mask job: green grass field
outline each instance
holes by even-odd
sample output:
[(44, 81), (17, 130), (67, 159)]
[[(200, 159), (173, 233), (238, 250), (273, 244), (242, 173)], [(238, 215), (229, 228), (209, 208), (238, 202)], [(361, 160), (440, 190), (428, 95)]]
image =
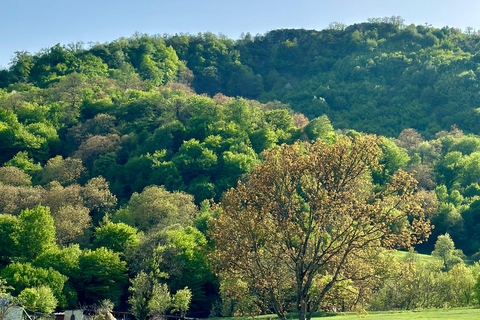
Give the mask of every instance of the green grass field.
[[(416, 262), (424, 263), (433, 261), (438, 259), (440, 258), (436, 257), (426, 254), (422, 254), (416, 253), (415, 256)], [(408, 256), (409, 252), (405, 251), (394, 251), (393, 253), (397, 258), (398, 261), (405, 261)], [(475, 260), (472, 260), (464, 259), (464, 263), (467, 265), (473, 265), (474, 261)]]
[(340, 315), (332, 317), (336, 320), (342, 320), (357, 319), (361, 318), (370, 319), (402, 320), (409, 319), (457, 319), (480, 319), (480, 308), (453, 308), (451, 309), (439, 309), (429, 310), (407, 311), (376, 312), (361, 315), (353, 314)]
[[(460, 320), (480, 319), (480, 308), (452, 308), (450, 309), (415, 310), (413, 311), (395, 311), (375, 312), (371, 312), (359, 314), (352, 313), (342, 314), (339, 313), (335, 314), (319, 314), (319, 316), (311, 319), (325, 320), (327, 319), (338, 320), (371, 319), (401, 320), (412, 319), (433, 319), (456, 320)], [(211, 318), (211, 320), (254, 320), (250, 317), (233, 317), (231, 318)], [(254, 318), (258, 320), (279, 320), (275, 315), (263, 315)], [(299, 319), (294, 316), (287, 316), (287, 319)]]
[[(432, 256), (427, 254), (422, 254), (416, 253), (415, 256), (416, 261), (419, 262), (429, 262), (438, 259), (438, 258)], [(402, 261), (406, 260), (407, 256), (408, 256), (409, 252), (405, 251), (396, 251), (392, 253), (396, 256), (398, 261)]]

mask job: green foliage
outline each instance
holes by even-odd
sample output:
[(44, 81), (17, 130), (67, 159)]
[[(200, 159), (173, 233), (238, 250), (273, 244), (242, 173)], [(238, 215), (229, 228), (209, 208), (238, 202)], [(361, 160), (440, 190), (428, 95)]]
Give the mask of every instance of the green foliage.
[(144, 231), (154, 228), (160, 228), (162, 229), (174, 224), (178, 224), (186, 226), (191, 224), (196, 214), (197, 209), (193, 202), (192, 196), (182, 192), (176, 192), (172, 193), (167, 191), (162, 187), (155, 186), (151, 186), (144, 189), (142, 193), (134, 193), (131, 198), (126, 209), (134, 224), (139, 230)]
[(90, 304), (100, 300), (107, 299), (111, 300), (114, 304), (118, 305), (120, 298), (126, 288), (128, 279), (126, 263), (120, 259), (120, 254), (106, 248), (102, 247), (95, 250), (84, 250), (79, 258), (79, 269), (72, 277), (75, 289), (77, 290), (79, 301), (83, 301)]
[(137, 229), (126, 224), (122, 223), (115, 223), (108, 221), (99, 227), (95, 228), (94, 238), (93, 241), (93, 245), (97, 248), (103, 247), (111, 250), (115, 252), (123, 253), (127, 250), (136, 246), (139, 244), (139, 240), (137, 232)]
[[(164, 252), (165, 257), (172, 255), (169, 259), (173, 259), (164, 268), (169, 273), (170, 277), (167, 282), (173, 291), (177, 290), (177, 293), (187, 286), (190, 293), (189, 304), (198, 310), (208, 311), (215, 296), (211, 290), (211, 288), (216, 286), (215, 282), (215, 278), (209, 267), (207, 255), (207, 241), (204, 235), (199, 231), (192, 227), (187, 227), (165, 231), (166, 241)], [(178, 310), (181, 314), (186, 309)], [(182, 295), (187, 293), (182, 291)]]
[(322, 139), (326, 140), (333, 135), (333, 128), (329, 119), (326, 115), (322, 115), (322, 116), (314, 119), (309, 122), (304, 129), (304, 131), (307, 136), (309, 140), (313, 140)]
[(73, 279), (79, 270), (79, 258), (82, 253), (77, 243), (76, 245), (72, 245), (60, 249), (58, 248), (52, 249), (44, 253), (37, 258), (35, 260), (32, 264), (36, 267), (44, 268), (51, 268), (59, 272), (63, 275), (69, 277), (65, 284), (63, 292), (65, 296), (65, 304), (62, 303), (63, 307), (70, 308), (75, 307), (78, 303), (78, 299), (76, 289), (74, 285)]
[(381, 172), (374, 172), (373, 176), (376, 183), (383, 184), (388, 181), (392, 174), (399, 169), (403, 169), (409, 161), (410, 159), (405, 149), (398, 147), (392, 139), (382, 137), (379, 144), (382, 151), (382, 155), (380, 161), (383, 166)]
[(53, 294), (51, 289), (47, 286), (39, 286), (41, 287), (26, 288), (19, 294), (18, 299), (21, 305), (26, 309), (32, 311), (36, 311), (49, 314), (54, 312), (58, 302)]
[(259, 130), (258, 130), (254, 132), (250, 135), (250, 140), (252, 144), (252, 148), (254, 149), (256, 153), (261, 153), (262, 151), (267, 149), (273, 146), (278, 140), (276, 135), (275, 132), (267, 128)]
[(18, 228), (15, 233), (15, 240), (17, 244), (16, 250), (16, 254), (21, 260), (28, 261), (32, 261), (46, 251), (55, 247), (56, 243), (54, 222), (48, 207), (36, 206), (35, 208), (23, 210), (18, 218)]
[(56, 248), (49, 250), (45, 252), (35, 259), (33, 263), (36, 267), (46, 268), (50, 267), (58, 271), (62, 274), (70, 278), (74, 276), (77, 272), (79, 268), (79, 258), (82, 254), (82, 250), (80, 249), (78, 244), (73, 244), (66, 247), (60, 248)]
[(11, 166), (16, 167), (28, 174), (31, 175), (35, 174), (37, 171), (41, 170), (41, 166), (39, 164), (35, 164), (33, 160), (34, 159), (29, 158), (27, 152), (25, 151), (20, 151), (11, 159), (3, 164), (6, 166)]
[(404, 270), (399, 270), (391, 279), (386, 281), (376, 296), (370, 303), (370, 308), (374, 310), (405, 309), (428, 308), (457, 307), (463, 307), (475, 304), (475, 275), (478, 271), (478, 267), (467, 267), (461, 264), (455, 266), (447, 272), (442, 271), (442, 263), (439, 261), (424, 263), (416, 263), (410, 262), (401, 266)]
[(153, 274), (146, 274), (145, 272), (141, 271), (135, 278), (131, 280), (131, 286), (129, 289), (132, 293), (128, 300), (128, 301), (131, 306), (131, 311), (137, 319), (142, 320), (148, 319), (147, 317), (164, 313), (170, 305), (171, 300), (170, 293), (166, 285), (158, 282)]
[(65, 306), (64, 285), (68, 278), (57, 271), (50, 268), (46, 269), (32, 266), (30, 263), (12, 263), (2, 270), (0, 274), (2, 278), (6, 280), (7, 284), (14, 288), (12, 292), (13, 295), (19, 295), (24, 289), (45, 286), (49, 287), (53, 293), (60, 306)]
[(462, 251), (456, 249), (453, 241), (448, 233), (444, 235), (439, 236), (435, 245), (435, 249), (431, 255), (440, 257), (443, 261), (444, 268), (449, 271), (454, 266), (463, 263), (462, 257), (464, 256)]
[(0, 265), (4, 265), (8, 264), (15, 254), (16, 243), (16, 234), (19, 222), (18, 218), (14, 216), (5, 214), (0, 214), (0, 235), (1, 233), (0, 242)]
[[(422, 252), (433, 251), (435, 242), (448, 232), (457, 247), (471, 255), (480, 250), (480, 137), (478, 76), (480, 38), (448, 27), (438, 29), (421, 25), (404, 25), (401, 18), (392, 16), (349, 26), (334, 22), (327, 30), (275, 30), (253, 37), (249, 34), (237, 41), (211, 34), (155, 36), (141, 34), (86, 48), (79, 43), (66, 46), (58, 44), (34, 54), (23, 51), (16, 52), (9, 70), (0, 71), (0, 268), (15, 262), (31, 262), (36, 268), (53, 269), (68, 277), (60, 304), (74, 306), (107, 297), (117, 300), (126, 290), (126, 276), (122, 272), (112, 273), (119, 280), (113, 285), (106, 274), (99, 272), (101, 285), (95, 281), (93, 267), (82, 270), (80, 262), (106, 269), (98, 260), (109, 258), (118, 270), (126, 270), (118, 262), (124, 260), (138, 273), (155, 255), (163, 257), (162, 265), (171, 275), (167, 282), (173, 292), (188, 286), (192, 293), (191, 309), (205, 311), (218, 294), (218, 286), (205, 261), (205, 240), (192, 225), (206, 235), (213, 212), (204, 199), (216, 201), (264, 159), (259, 153), (283, 143), (321, 139), (330, 144), (342, 133), (357, 140), (363, 132), (387, 135), (380, 139), (382, 167), (372, 174), (378, 190), (390, 181), (393, 172), (400, 168), (413, 173), (422, 189), (417, 196), (426, 198), (423, 206), (435, 228), (430, 239), (419, 247)], [(462, 268), (451, 259), (444, 266), (451, 271)], [(456, 286), (432, 271), (443, 285)], [(145, 251), (139, 262), (132, 258), (140, 250)], [(243, 299), (247, 310), (253, 299), (248, 296)], [(337, 289), (350, 298), (346, 285)], [(59, 245), (75, 244), (60, 249), (55, 246), (55, 235)], [(133, 227), (147, 233), (143, 239)], [(82, 252), (79, 246), (98, 250)], [(50, 206), (51, 218), (44, 207), (37, 204)], [(85, 256), (97, 257), (85, 263)], [(112, 222), (101, 222), (112, 215)]]
[(178, 290), (172, 298), (172, 303), (171, 303), (173, 308), (170, 312), (179, 312), (181, 317), (185, 317), (186, 313), (189, 309), (189, 307), (192, 297), (192, 293), (188, 288), (188, 287), (183, 288), (185, 289)]
[(4, 279), (0, 278), (0, 302), (1, 300), (0, 307), (0, 320), (4, 320), (9, 316), (12, 309), (16, 306), (18, 302), (16, 298), (13, 297), (6, 291), (11, 289), (12, 287), (6, 285), (6, 281)]

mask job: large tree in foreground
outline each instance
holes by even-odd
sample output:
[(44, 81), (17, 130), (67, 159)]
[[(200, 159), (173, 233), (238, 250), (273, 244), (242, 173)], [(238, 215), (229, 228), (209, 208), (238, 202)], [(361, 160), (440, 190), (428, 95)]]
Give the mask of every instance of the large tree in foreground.
[(422, 208), (415, 193), (416, 181), (407, 173), (399, 171), (392, 175), (390, 182), (380, 188), (372, 185), (371, 171), (382, 169), (378, 163), (381, 153), (376, 136), (359, 136), (352, 138), (340, 136), (331, 145), (319, 140), (312, 144), (283, 145), (264, 153), (265, 161), (254, 169), (248, 178), (226, 193), (221, 202), (222, 211), (216, 219), (210, 235), (215, 244), (213, 257), (220, 274), (227, 282), (227, 287), (247, 288), (249, 293), (264, 309), (273, 308), (280, 318), (285, 319), (286, 312), (292, 309), (298, 311), (300, 320), (309, 319), (334, 289), (346, 282), (359, 282), (377, 277), (388, 267), (382, 257), (383, 250), (397, 246), (407, 247), (428, 236), (430, 229), (429, 221), (425, 220)]

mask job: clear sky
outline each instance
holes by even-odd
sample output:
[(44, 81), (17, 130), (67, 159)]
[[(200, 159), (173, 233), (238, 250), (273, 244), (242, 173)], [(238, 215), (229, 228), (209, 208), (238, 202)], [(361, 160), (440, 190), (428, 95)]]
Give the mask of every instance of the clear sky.
[(0, 67), (7, 67), (14, 52), (25, 50), (35, 54), (42, 48), (50, 47), (58, 43), (65, 44), (80, 41), (87, 42), (103, 42), (112, 41), (121, 37), (129, 37), (136, 32), (151, 34), (164, 34), (210, 32), (217, 34), (222, 33), (233, 39), (238, 39), (242, 33), (263, 34), (273, 29), (286, 28), (324, 29), (332, 22), (341, 22), (348, 25), (359, 22), (364, 22), (369, 18), (376, 18), (394, 15), (404, 17), (406, 24), (431, 24), (435, 27), (449, 26), (464, 29), (469, 26), (480, 30), (480, 0), (300, 0), (135, 0), (0, 0)]

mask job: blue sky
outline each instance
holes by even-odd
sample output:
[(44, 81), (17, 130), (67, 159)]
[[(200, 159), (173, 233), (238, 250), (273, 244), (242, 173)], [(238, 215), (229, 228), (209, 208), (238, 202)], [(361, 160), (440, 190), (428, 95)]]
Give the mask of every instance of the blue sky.
[(132, 35), (136, 31), (149, 34), (164, 34), (210, 32), (224, 34), (233, 39), (238, 39), (242, 33), (261, 34), (273, 29), (286, 28), (324, 29), (333, 21), (349, 24), (366, 21), (367, 19), (394, 15), (403, 17), (406, 23), (422, 24), (427, 23), (437, 27), (450, 26), (464, 30), (467, 26), (480, 29), (480, 0), (474, 0), (339, 0), (199, 0), (139, 0), (135, 1), (113, 0), (0, 0), (0, 67), (7, 67), (14, 52), (24, 50), (35, 53), (42, 48), (50, 47), (58, 43), (65, 44), (80, 41), (87, 42), (105, 42)]

